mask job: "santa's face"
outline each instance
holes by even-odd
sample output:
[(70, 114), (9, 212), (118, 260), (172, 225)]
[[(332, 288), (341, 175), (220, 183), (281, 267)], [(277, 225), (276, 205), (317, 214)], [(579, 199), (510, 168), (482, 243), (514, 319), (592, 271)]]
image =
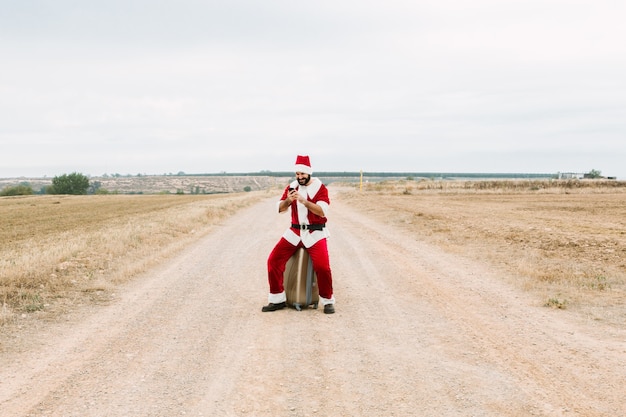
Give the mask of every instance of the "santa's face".
[(300, 172), (296, 172), (296, 178), (299, 184), (300, 185), (305, 186), (309, 183), (311, 179), (311, 175), (309, 174), (304, 173)]

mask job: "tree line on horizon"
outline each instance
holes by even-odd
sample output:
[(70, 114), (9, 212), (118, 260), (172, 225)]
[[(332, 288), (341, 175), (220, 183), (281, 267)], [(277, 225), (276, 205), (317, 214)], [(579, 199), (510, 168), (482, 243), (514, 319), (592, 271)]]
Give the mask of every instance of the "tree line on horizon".
[[(472, 179), (559, 179), (559, 174), (482, 173), (410, 172), (370, 172), (331, 171), (327, 172), (317, 172), (315, 176), (321, 178), (357, 178), (361, 177), (370, 178), (404, 178), (408, 180), (423, 179), (461, 179), (465, 178)], [(43, 187), (37, 194), (57, 194), (72, 195), (107, 194), (106, 190), (101, 190), (99, 181), (90, 181), (89, 177), (81, 173), (74, 172), (54, 177), (51, 185)], [(292, 172), (282, 172), (262, 171), (254, 173), (232, 173), (186, 174), (181, 171), (175, 176), (253, 176), (288, 177), (294, 176)], [(9, 186), (0, 191), (0, 196), (32, 195), (36, 193), (29, 183), (22, 183), (16, 186)], [(593, 169), (584, 174), (584, 178), (595, 179), (602, 179), (601, 171)], [(139, 177), (150, 175), (138, 174)], [(122, 177), (116, 173), (115, 177)], [(608, 179), (617, 179), (612, 176)]]

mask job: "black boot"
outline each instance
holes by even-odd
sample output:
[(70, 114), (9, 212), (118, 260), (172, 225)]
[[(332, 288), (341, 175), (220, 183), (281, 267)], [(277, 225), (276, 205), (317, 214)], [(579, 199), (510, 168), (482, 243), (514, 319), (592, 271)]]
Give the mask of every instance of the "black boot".
[(285, 308), (286, 306), (286, 302), (280, 302), (282, 303), (273, 304), (275, 303), (270, 303), (267, 305), (262, 307), (262, 312), (268, 312), (280, 310)]

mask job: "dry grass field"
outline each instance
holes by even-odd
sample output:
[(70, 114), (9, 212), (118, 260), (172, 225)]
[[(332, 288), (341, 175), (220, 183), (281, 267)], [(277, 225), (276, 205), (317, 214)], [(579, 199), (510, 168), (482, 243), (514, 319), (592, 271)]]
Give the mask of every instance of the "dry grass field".
[(537, 295), (540, 302), (549, 307), (575, 310), (590, 318), (622, 325), (626, 324), (626, 181), (575, 180), (567, 181), (532, 180), (527, 181), (407, 181), (365, 184), (361, 187), (352, 185), (339, 195), (341, 199), (349, 199), (354, 208), (386, 222), (394, 224), (422, 239), (426, 239), (451, 252), (488, 262), (495, 268), (502, 268), (517, 277), (514, 284)]
[(7, 197), (0, 199), (0, 217), (3, 223), (0, 232), (0, 325), (21, 316), (52, 317), (73, 305), (105, 301), (116, 284), (129, 279), (208, 231), (212, 225), (241, 208), (259, 200), (266, 191), (244, 193), (208, 195), (132, 195)]

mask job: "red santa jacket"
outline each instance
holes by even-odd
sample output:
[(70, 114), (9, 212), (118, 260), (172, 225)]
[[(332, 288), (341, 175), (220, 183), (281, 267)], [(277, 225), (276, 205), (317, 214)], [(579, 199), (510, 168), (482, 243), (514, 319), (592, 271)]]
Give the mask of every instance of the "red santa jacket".
[[(291, 220), (291, 224), (326, 224), (330, 202), (326, 186), (318, 178), (312, 178), (308, 186), (302, 186), (295, 180), (286, 187), (278, 204), (282, 201), (286, 199), (290, 188), (296, 188), (299, 194), (305, 197), (310, 201), (319, 205), (322, 209), (324, 216), (320, 216), (311, 212), (302, 204), (296, 201), (292, 202), (290, 206)], [(320, 240), (330, 236), (327, 226), (320, 230), (301, 230), (292, 228), (291, 225), (283, 235), (286, 240), (296, 246), (301, 240), (306, 248), (310, 247)]]

